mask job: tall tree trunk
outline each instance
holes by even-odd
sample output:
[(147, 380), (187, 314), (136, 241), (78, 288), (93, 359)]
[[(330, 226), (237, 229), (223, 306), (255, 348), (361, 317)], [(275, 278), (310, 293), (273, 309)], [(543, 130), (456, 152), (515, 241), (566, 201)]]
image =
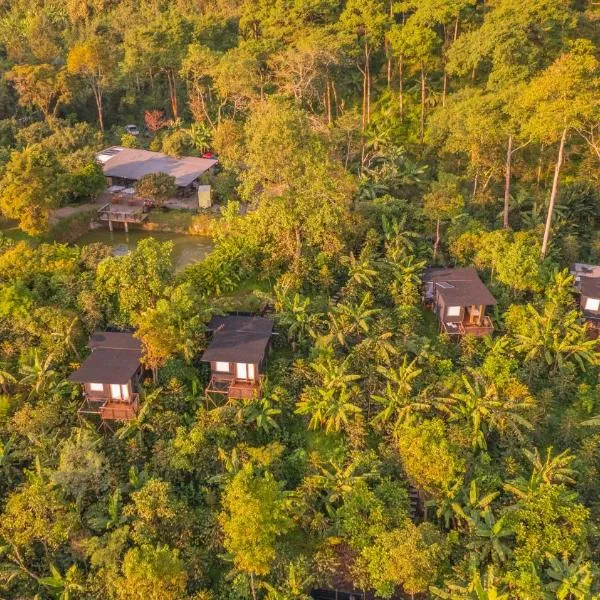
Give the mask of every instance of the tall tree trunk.
[(424, 143), (424, 133), (425, 111), (426, 87), (425, 71), (424, 64), (425, 63), (421, 63), (421, 105), (420, 128), (420, 144), (423, 145)]
[(511, 188), (511, 177), (513, 146), (513, 134), (509, 135), (507, 153), (505, 175), (504, 209), (503, 216), (503, 225), (504, 229), (508, 229), (509, 227), (510, 192)]
[(433, 253), (433, 258), (435, 262), (435, 258), (436, 259), (439, 246), (440, 243), (441, 233), (440, 231), (441, 227), (440, 219), (437, 219), (436, 226), (436, 237), (434, 242)]
[(479, 172), (477, 171), (475, 175), (473, 189), (472, 198), (474, 199), (477, 193), (478, 189), (479, 176)]
[(400, 117), (400, 121), (403, 122), (404, 110), (403, 87), (403, 58), (401, 55), (398, 60), (399, 87), (399, 99)]
[(178, 118), (178, 105), (176, 89), (176, 77), (174, 72), (170, 69), (166, 71), (167, 77), (169, 93), (170, 101), (174, 120)]
[(442, 96), (442, 107), (446, 106), (445, 105), (447, 89), (447, 85), (448, 77), (446, 67), (444, 63), (443, 73), (443, 77)]
[(558, 193), (561, 168), (564, 161), (564, 151), (568, 130), (568, 126), (562, 132), (557, 161), (555, 167), (552, 189), (544, 233), (541, 253), (541, 257), (545, 258), (547, 252), (551, 228), (554, 209)]
[(370, 121), (371, 108), (370, 104), (371, 96), (371, 87), (370, 64), (370, 50), (367, 43), (365, 41), (365, 61), (366, 83), (366, 119), (367, 125)]
[(326, 106), (328, 123), (330, 126), (332, 122), (332, 118), (331, 95), (331, 88), (329, 79), (327, 79), (326, 86)]
[(98, 116), (99, 127), (102, 132), (104, 132), (103, 109), (103, 93), (100, 85), (93, 85), (93, 89), (94, 95), (96, 101)]
[(252, 572), (250, 575), (251, 592), (252, 594), (253, 600), (257, 600), (257, 596), (256, 591), (254, 580), (254, 575)]

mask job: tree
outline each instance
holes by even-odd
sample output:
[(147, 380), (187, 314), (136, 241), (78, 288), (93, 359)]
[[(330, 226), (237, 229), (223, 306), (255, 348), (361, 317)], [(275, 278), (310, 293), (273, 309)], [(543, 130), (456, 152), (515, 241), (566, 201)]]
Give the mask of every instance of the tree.
[(435, 60), (434, 53), (437, 37), (430, 27), (421, 21), (413, 14), (402, 27), (394, 30), (390, 36), (391, 45), (397, 56), (401, 57), (402, 61), (406, 60), (414, 65), (420, 74), (420, 118), (419, 137), (421, 145), (424, 145), (425, 127), (425, 114), (427, 71)]
[(430, 220), (436, 223), (435, 234), (435, 239), (433, 247), (433, 258), (436, 258), (441, 238), (441, 225), (442, 221), (450, 220), (458, 216), (462, 211), (464, 203), (463, 197), (459, 192), (455, 182), (448, 178), (439, 181), (432, 186), (432, 191), (424, 196), (424, 203), (423, 210), (426, 217)]
[(233, 557), (234, 564), (238, 570), (250, 576), (252, 595), (257, 600), (256, 584), (253, 577), (268, 575), (277, 554), (276, 545), (277, 539), (292, 528), (292, 522), (287, 513), (285, 496), (279, 484), (269, 472), (259, 475), (253, 471), (251, 465), (247, 464), (237, 473), (226, 487), (223, 497), (223, 509), (218, 518), (224, 533), (224, 545)]
[(45, 119), (55, 117), (61, 105), (69, 101), (70, 93), (66, 81), (64, 68), (60, 70), (49, 64), (39, 65), (16, 65), (6, 74), (6, 78), (12, 82), (19, 95), (19, 103), (24, 106), (36, 106), (42, 113)]
[(15, 150), (11, 153), (10, 158), (4, 169), (3, 177), (0, 182), (0, 210), (10, 218), (18, 219), (20, 228), (25, 232), (31, 235), (37, 235), (48, 229), (52, 209), (56, 208), (59, 204), (60, 198), (59, 176), (61, 172), (61, 168), (55, 156), (38, 145), (28, 147), (20, 151)]
[(347, 35), (349, 39), (356, 44), (358, 52), (362, 55), (361, 59), (357, 59), (357, 66), (362, 76), (362, 126), (363, 132), (369, 122), (371, 114), (371, 88), (372, 84), (371, 65), (371, 57), (374, 50), (383, 43), (385, 30), (388, 25), (389, 19), (388, 12), (382, 0), (349, 0), (346, 4), (344, 10), (340, 16), (339, 24), (343, 35)]
[(159, 545), (155, 547), (146, 545), (128, 550), (124, 558), (122, 568), (123, 576), (116, 581), (114, 591), (120, 600), (130, 599), (135, 600), (179, 600), (185, 596), (186, 591), (187, 575), (184, 562), (180, 557), (180, 552), (165, 545)]
[(67, 57), (67, 68), (69, 73), (82, 77), (88, 84), (92, 90), (96, 104), (100, 130), (104, 132), (103, 100), (105, 90), (112, 87), (115, 74), (116, 62), (112, 45), (110, 41), (105, 39), (101, 36), (95, 36), (83, 41), (79, 42), (72, 46)]
[(430, 523), (423, 523), (417, 526), (407, 519), (402, 527), (382, 534), (377, 537), (373, 545), (369, 546), (362, 553), (367, 562), (371, 582), (377, 594), (385, 598), (391, 598), (398, 586), (413, 597), (416, 594), (428, 592), (429, 586), (435, 583), (449, 555), (449, 549), (442, 534)]
[(520, 105), (530, 118), (523, 124), (524, 130), (540, 142), (550, 144), (559, 142), (558, 156), (556, 162), (541, 252), (542, 258), (546, 256), (549, 243), (554, 210), (558, 194), (561, 171), (565, 158), (565, 149), (569, 131), (574, 128), (584, 128), (586, 121), (592, 118), (597, 112), (597, 107), (600, 100), (600, 85), (598, 75), (600, 64), (594, 55), (592, 43), (587, 40), (576, 40), (570, 51), (559, 56), (554, 63), (529, 83), (519, 100)]
[(178, 87), (178, 76), (186, 47), (190, 40), (190, 23), (174, 8), (168, 11), (159, 11), (152, 15), (154, 18), (131, 28), (127, 30), (124, 41), (124, 69), (136, 77), (141, 73), (147, 74), (153, 83), (154, 74), (158, 72), (162, 73), (166, 79), (170, 105), (173, 119), (177, 120), (179, 116)]
[(161, 129), (167, 126), (167, 121), (163, 110), (154, 109), (145, 111), (144, 116), (144, 121), (147, 128), (151, 133), (155, 133)]
[(412, 420), (397, 426), (394, 432), (395, 442), (399, 452), (403, 467), (411, 484), (427, 494), (436, 498), (445, 495), (451, 487), (462, 480), (465, 469), (465, 462), (460, 450), (455, 443), (448, 438), (446, 425), (441, 419), (436, 418), (420, 421)]
[(167, 200), (175, 196), (177, 189), (175, 177), (161, 172), (156, 173), (150, 173), (145, 175), (138, 180), (135, 187), (137, 196), (151, 200), (160, 206)]

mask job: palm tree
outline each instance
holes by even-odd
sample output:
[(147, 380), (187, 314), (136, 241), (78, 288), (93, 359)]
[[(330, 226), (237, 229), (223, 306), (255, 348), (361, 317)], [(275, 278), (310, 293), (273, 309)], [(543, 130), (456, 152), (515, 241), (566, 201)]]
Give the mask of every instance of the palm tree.
[(384, 395), (372, 395), (373, 400), (384, 407), (373, 419), (372, 423), (386, 423), (393, 419), (395, 423), (403, 422), (415, 412), (424, 412), (430, 409), (429, 403), (413, 399), (414, 382), (423, 371), (416, 366), (417, 358), (413, 359), (409, 364), (406, 354), (400, 367), (394, 368), (377, 367), (377, 371), (387, 379), (386, 387)]
[(584, 600), (591, 597), (590, 593), (593, 577), (589, 562), (584, 562), (581, 556), (571, 561), (564, 557), (560, 559), (554, 556), (550, 556), (548, 560), (550, 565), (545, 572), (552, 581), (545, 586), (553, 595), (558, 600)]
[(153, 401), (156, 399), (161, 390), (159, 389), (154, 391), (143, 399), (141, 406), (134, 418), (125, 423), (116, 433), (116, 438), (123, 440), (128, 440), (135, 437), (140, 447), (143, 442), (143, 435), (145, 431), (154, 431), (153, 426), (148, 422), (148, 418)]
[(51, 576), (39, 578), (38, 583), (45, 587), (49, 588), (52, 594), (60, 600), (69, 600), (77, 598), (81, 596), (81, 592), (85, 592), (85, 588), (80, 582), (84, 579), (75, 563), (62, 575), (58, 569), (51, 563), (50, 568)]
[(487, 448), (487, 435), (490, 431), (495, 430), (501, 433), (510, 431), (519, 439), (523, 439), (523, 429), (532, 430), (533, 426), (522, 414), (534, 406), (533, 400), (530, 395), (505, 396), (508, 386), (501, 393), (496, 384), (487, 382), (483, 377), (471, 370), (471, 378), (462, 376), (462, 390), (440, 400), (441, 405), (448, 414), (451, 421), (462, 421), (470, 424), (472, 445), (483, 450)]
[(353, 389), (349, 390), (345, 387), (337, 389), (312, 388), (306, 389), (297, 404), (296, 413), (302, 415), (310, 415), (309, 428), (314, 429), (324, 427), (326, 433), (337, 432), (347, 426), (351, 420), (355, 420), (362, 412), (361, 408), (352, 402), (356, 395)]
[(260, 583), (261, 587), (267, 591), (266, 600), (311, 600), (312, 597), (305, 591), (311, 587), (314, 580), (313, 576), (298, 570), (294, 564), (290, 564), (285, 582), (278, 589), (265, 582)]
[(368, 292), (363, 295), (362, 299), (358, 305), (342, 303), (337, 305), (330, 314), (330, 323), (332, 331), (342, 346), (346, 346), (349, 341), (355, 341), (368, 334), (370, 330), (374, 317), (381, 312), (379, 309), (371, 308), (372, 304), (372, 295)]
[(566, 450), (554, 456), (552, 454), (553, 448), (551, 447), (546, 450), (545, 459), (542, 458), (537, 448), (532, 452), (526, 449), (522, 451), (532, 466), (532, 472), (529, 481), (520, 478), (510, 483), (505, 484), (504, 488), (520, 498), (526, 498), (530, 493), (539, 489), (541, 485), (564, 484), (571, 484), (575, 483), (573, 478), (575, 471), (570, 467), (575, 457)]
[(26, 356), (26, 361), (20, 366), (20, 371), (23, 376), (18, 384), (31, 387), (30, 391), (29, 398), (42, 395), (45, 392), (51, 393), (57, 391), (59, 391), (68, 384), (64, 381), (59, 381), (59, 373), (52, 368), (53, 357), (52, 352), (42, 361), (38, 348), (33, 348)]
[(525, 355), (525, 360), (542, 359), (550, 368), (550, 373), (555, 374), (568, 362), (575, 362), (584, 372), (587, 364), (593, 365), (598, 363), (597, 341), (588, 339), (585, 326), (580, 325), (578, 321), (580, 315), (575, 311), (561, 312), (556, 313), (550, 308), (540, 314), (532, 305), (526, 305), (528, 327), (526, 331), (516, 336), (517, 342), (514, 348)]
[(0, 389), (4, 395), (8, 395), (10, 390), (8, 385), (16, 383), (16, 379), (8, 370), (6, 364), (0, 363)]
[(288, 339), (292, 345), (292, 348), (295, 353), (297, 344), (302, 345), (311, 338), (315, 338), (317, 334), (317, 327), (323, 315), (310, 312), (310, 306), (311, 302), (309, 298), (302, 298), (297, 292), (291, 300), (286, 297), (281, 300), (282, 304), (282, 311), (276, 315), (279, 324), (286, 328), (288, 332)]
[(371, 461), (366, 465), (358, 458), (354, 458), (344, 464), (338, 461), (330, 461), (324, 465), (318, 465), (318, 473), (308, 477), (309, 483), (324, 493), (323, 500), (326, 512), (330, 515), (334, 514), (335, 510), (341, 503), (345, 494), (356, 489), (359, 482), (370, 482), (376, 480), (380, 477), (379, 470), (379, 463)]
[(392, 269), (392, 276), (390, 286), (390, 293), (397, 305), (415, 305), (419, 302), (421, 283), (421, 275), (426, 263), (421, 260), (417, 260), (412, 256), (399, 258), (397, 262), (391, 263)]
[(493, 567), (489, 566), (486, 577), (482, 579), (481, 575), (478, 571), (474, 573), (470, 582), (466, 584), (448, 583), (445, 591), (431, 586), (430, 590), (434, 595), (445, 600), (509, 600), (509, 594), (502, 591), (496, 586)]
[(369, 288), (373, 288), (377, 272), (374, 261), (369, 257), (361, 253), (358, 259), (352, 253), (348, 256), (342, 257), (341, 261), (348, 269), (348, 279), (347, 286), (355, 285)]
[(268, 433), (274, 429), (279, 429), (279, 425), (275, 419), (276, 416), (280, 415), (282, 411), (275, 406), (282, 401), (277, 390), (272, 390), (266, 385), (260, 398), (254, 398), (245, 402), (242, 408), (242, 415), (246, 423), (250, 425), (254, 424), (258, 430)]
[(62, 346), (70, 349), (78, 360), (80, 360), (80, 356), (75, 341), (79, 332), (77, 330), (77, 326), (80, 324), (79, 317), (74, 316), (65, 328), (64, 326), (61, 331), (55, 332), (51, 336)]
[(513, 535), (513, 531), (506, 524), (507, 516), (506, 514), (497, 519), (489, 506), (479, 514), (474, 521), (473, 540), (468, 544), (468, 548), (477, 551), (480, 563), (483, 563), (490, 559), (496, 564), (501, 564), (506, 561), (510, 553), (510, 548), (506, 545), (505, 540)]
[(477, 480), (472, 480), (467, 489), (460, 481), (448, 493), (445, 498), (437, 501), (431, 501), (430, 503), (436, 506), (436, 516), (444, 521), (445, 526), (448, 530), (451, 521), (455, 522), (453, 527), (457, 528), (461, 525), (473, 526), (478, 516), (484, 511), (490, 507), (492, 502), (499, 496), (500, 492), (494, 491), (481, 496)]

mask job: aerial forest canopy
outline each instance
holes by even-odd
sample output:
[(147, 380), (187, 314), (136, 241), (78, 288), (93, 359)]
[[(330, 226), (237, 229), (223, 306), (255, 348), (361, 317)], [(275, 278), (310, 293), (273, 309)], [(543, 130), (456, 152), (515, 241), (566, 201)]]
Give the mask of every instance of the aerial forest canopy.
[[(306, 600), (349, 591), (361, 598), (579, 600), (600, 598), (600, 268), (600, 246), (600, 5), (586, 0), (0, 0), (0, 598), (147, 600)], [(145, 149), (176, 157), (217, 155), (219, 168), (207, 176), (218, 204), (209, 214), (212, 249), (204, 259), (176, 269), (173, 243), (147, 239), (123, 256), (101, 243), (78, 245), (57, 242), (57, 221), (103, 194), (106, 180), (95, 153), (110, 146)], [(69, 378), (91, 354), (87, 344), (94, 331), (131, 332), (143, 347), (143, 370), (134, 419), (100, 424), (95, 416), (81, 416), (82, 386)], [(265, 316), (275, 324), (265, 362), (246, 360), (243, 380), (260, 375), (260, 392), (239, 398), (205, 392), (213, 373), (230, 365), (200, 360), (214, 336), (210, 319), (237, 312)], [(140, 179), (137, 188), (159, 211), (176, 190), (175, 178), (160, 172)]]

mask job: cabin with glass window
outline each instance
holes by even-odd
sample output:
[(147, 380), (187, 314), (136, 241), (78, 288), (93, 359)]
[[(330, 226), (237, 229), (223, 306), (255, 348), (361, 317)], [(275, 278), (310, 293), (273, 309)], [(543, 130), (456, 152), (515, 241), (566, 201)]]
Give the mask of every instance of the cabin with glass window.
[(595, 332), (600, 331), (600, 266), (579, 263), (575, 263), (571, 268), (571, 274), (575, 277), (574, 286), (579, 296), (579, 302), (580, 308), (586, 321)]
[(210, 342), (201, 359), (211, 365), (211, 377), (205, 393), (208, 397), (212, 393), (225, 395), (232, 399), (245, 399), (261, 396), (264, 362), (269, 349), (273, 328), (273, 322), (265, 317), (247, 316), (214, 316), (206, 327), (213, 334)]
[(490, 335), (494, 329), (491, 319), (486, 314), (486, 308), (497, 304), (496, 300), (483, 283), (473, 267), (467, 268), (430, 268), (425, 271), (423, 278), (423, 294), (425, 303), (436, 313), (440, 326), (440, 330), (450, 335), (459, 336), (468, 334), (478, 336)]
[(99, 415), (103, 421), (108, 420), (126, 421), (135, 418), (139, 407), (139, 387), (143, 372), (141, 342), (130, 333), (95, 331), (88, 342), (91, 353), (82, 363), (80, 367), (69, 376), (69, 380), (83, 384), (84, 401), (78, 411), (80, 415), (91, 414)]

